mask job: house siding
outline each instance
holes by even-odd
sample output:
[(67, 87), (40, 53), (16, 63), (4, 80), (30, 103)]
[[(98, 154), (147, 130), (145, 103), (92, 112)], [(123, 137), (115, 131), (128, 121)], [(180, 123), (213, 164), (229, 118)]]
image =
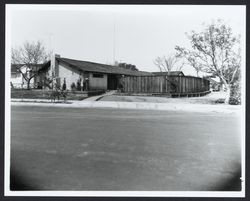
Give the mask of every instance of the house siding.
[(89, 72), (81, 72), (68, 66), (68, 65), (61, 63), (59, 63), (57, 73), (58, 71), (58, 77), (60, 77), (61, 86), (63, 83), (65, 77), (66, 82), (66, 86), (67, 90), (69, 90), (71, 89), (71, 85), (74, 81), (75, 84), (77, 84), (77, 82), (81, 77), (82, 81), (84, 77), (89, 79), (89, 90), (107, 90), (107, 74), (103, 74), (103, 78), (99, 78), (93, 77), (93, 74), (95, 73)]
[[(16, 74), (11, 74), (11, 80), (10, 80), (14, 87), (15, 88), (23, 88), (21, 87), (26, 88), (27, 86), (27, 82), (23, 77), (21, 73), (14, 73)], [(34, 79), (33, 77), (30, 81), (30, 87), (33, 88), (34, 86)]]
[(14, 73), (16, 74), (11, 74), (11, 82), (15, 88), (21, 88), (21, 85), (23, 81), (22, 82), (23, 79), (21, 73)]
[(93, 76), (94, 73), (90, 73), (89, 76), (89, 86), (91, 90), (107, 90), (107, 74), (103, 74), (103, 77), (102, 78), (98, 78), (94, 77)]
[(82, 76), (80, 72), (76, 70), (74, 70), (71, 68), (65, 65), (59, 64), (58, 73), (58, 77), (60, 77), (61, 81), (60, 79), (61, 85), (62, 85), (64, 81), (65, 78), (66, 82), (66, 86), (67, 90), (70, 90), (71, 88), (71, 84), (74, 82), (76, 85), (79, 78), (82, 78)]

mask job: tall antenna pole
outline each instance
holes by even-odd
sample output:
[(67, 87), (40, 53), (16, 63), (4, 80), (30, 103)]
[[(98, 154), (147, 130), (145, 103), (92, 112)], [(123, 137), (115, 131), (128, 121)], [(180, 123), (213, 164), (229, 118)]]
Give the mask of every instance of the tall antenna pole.
[(49, 33), (50, 41), (51, 56), (50, 54), (51, 59), (50, 62), (51, 60), (51, 66), (50, 64), (51, 68), (51, 72), (52, 84), (52, 90), (54, 90), (55, 84), (55, 61), (56, 63), (55, 59), (55, 55), (53, 41), (53, 33)]
[(54, 54), (54, 50), (53, 41), (53, 33), (49, 33), (49, 49), (51, 50), (48, 50), (52, 53), (50, 54)]
[(52, 77), (53, 77), (55, 65), (55, 58), (53, 57), (55, 57), (54, 53), (53, 42), (53, 34), (51, 33), (49, 34), (50, 38), (50, 42), (51, 56), (51, 65)]
[(115, 17), (114, 15), (114, 19), (113, 34), (113, 62), (115, 66), (115, 55), (116, 57), (115, 53), (116, 49), (115, 50), (116, 46), (116, 22)]

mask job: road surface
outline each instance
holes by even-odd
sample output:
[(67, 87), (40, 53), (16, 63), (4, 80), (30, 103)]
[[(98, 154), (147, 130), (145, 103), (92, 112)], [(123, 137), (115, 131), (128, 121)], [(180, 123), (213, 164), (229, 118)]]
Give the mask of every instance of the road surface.
[(129, 191), (133, 190), (158, 191), (181, 191), (240, 190), (240, 123), (236, 114), (225, 114), (212, 112), (208, 113), (200, 113), (165, 111), (154, 111), (115, 109), (78, 108), (62, 108), (27, 106), (11, 106), (11, 189), (16, 190), (111, 190)]

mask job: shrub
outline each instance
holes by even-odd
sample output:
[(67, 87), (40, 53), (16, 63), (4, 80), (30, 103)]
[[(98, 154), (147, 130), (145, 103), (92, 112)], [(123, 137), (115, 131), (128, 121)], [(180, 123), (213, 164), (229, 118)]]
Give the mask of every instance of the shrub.
[(65, 91), (67, 87), (66, 88), (66, 83), (63, 83), (62, 90)]
[(81, 91), (81, 82), (80, 78), (77, 82), (77, 90), (80, 91)]
[(240, 82), (237, 82), (232, 85), (231, 86), (231, 91), (229, 100), (229, 104), (236, 105), (241, 104), (241, 93)]
[(66, 82), (65, 78), (64, 77), (64, 82), (62, 86), (62, 90), (65, 91), (67, 89)]
[(71, 90), (74, 91), (76, 90), (76, 86), (74, 82), (71, 84)]
[(58, 90), (60, 90), (61, 87), (59, 83), (56, 83), (55, 85), (55, 89)]
[(220, 98), (216, 100), (215, 103), (219, 103), (220, 104), (225, 103), (225, 98)]

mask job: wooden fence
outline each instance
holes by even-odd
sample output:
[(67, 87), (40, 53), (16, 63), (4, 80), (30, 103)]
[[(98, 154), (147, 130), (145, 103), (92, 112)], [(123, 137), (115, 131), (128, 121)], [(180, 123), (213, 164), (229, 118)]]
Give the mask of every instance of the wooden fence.
[(188, 76), (128, 76), (130, 77), (125, 77), (121, 78), (120, 82), (122, 86), (122, 91), (126, 93), (145, 94), (173, 94), (177, 93), (182, 94), (193, 93), (197, 93), (209, 91), (209, 86), (210, 84), (208, 80), (196, 77)]

